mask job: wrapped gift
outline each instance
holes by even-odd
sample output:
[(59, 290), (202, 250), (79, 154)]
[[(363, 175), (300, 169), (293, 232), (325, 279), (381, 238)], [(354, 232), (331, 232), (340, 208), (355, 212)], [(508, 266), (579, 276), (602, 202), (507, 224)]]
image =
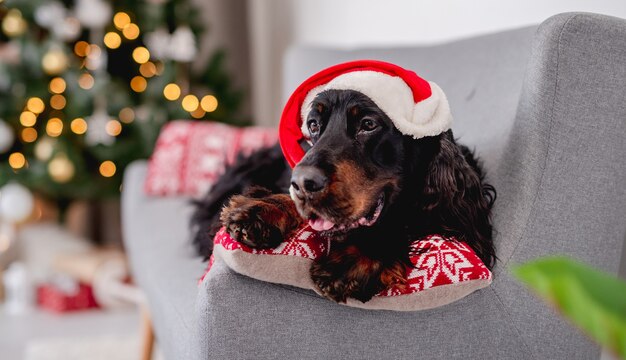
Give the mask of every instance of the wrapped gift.
[(56, 278), (51, 282), (38, 286), (36, 295), (37, 303), (41, 308), (58, 313), (62, 313), (71, 311), (95, 308), (99, 307), (95, 299), (92, 288), (90, 285), (65, 277), (61, 278)]

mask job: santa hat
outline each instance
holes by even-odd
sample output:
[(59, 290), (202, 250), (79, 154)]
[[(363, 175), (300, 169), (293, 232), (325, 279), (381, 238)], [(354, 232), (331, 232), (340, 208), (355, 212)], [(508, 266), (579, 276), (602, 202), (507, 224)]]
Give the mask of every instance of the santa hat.
[(395, 126), (401, 133), (417, 139), (428, 136), (436, 136), (450, 128), (452, 118), (448, 102), (444, 93), (435, 83), (424, 80), (411, 71), (390, 63), (371, 60), (359, 60), (336, 65), (321, 71), (304, 81), (294, 92), (286, 104), (282, 114), (279, 129), (280, 144), (288, 163), (293, 167), (301, 160), (305, 153), (302, 147), (302, 141), (308, 140), (309, 134), (305, 121), (315, 96), (323, 91), (332, 89), (343, 90), (355, 90), (369, 97), (392, 121)]

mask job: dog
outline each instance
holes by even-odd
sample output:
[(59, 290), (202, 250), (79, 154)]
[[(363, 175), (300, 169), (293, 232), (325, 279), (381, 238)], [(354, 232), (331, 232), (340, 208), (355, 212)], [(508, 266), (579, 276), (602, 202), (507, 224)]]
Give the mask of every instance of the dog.
[(306, 223), (333, 239), (329, 254), (315, 262), (310, 271), (313, 282), (325, 297), (337, 302), (352, 298), (365, 302), (380, 292), (392, 286), (404, 286), (406, 266), (410, 266), (410, 242), (430, 234), (439, 234), (466, 242), (490, 269), (495, 265), (496, 257), (492, 236), (491, 210), (496, 198), (495, 188), (486, 183), (481, 165), (470, 150), (456, 142), (451, 130), (417, 139), (403, 134), (396, 128), (389, 117), (367, 96), (355, 90), (326, 90), (316, 96), (305, 121), (312, 146), (291, 173), (277, 147), (261, 150), (228, 169), (214, 189), (200, 202), (192, 220), (196, 230), (195, 244), (205, 257), (210, 253), (213, 235), (221, 225), (225, 226), (233, 238), (253, 248), (273, 248)]

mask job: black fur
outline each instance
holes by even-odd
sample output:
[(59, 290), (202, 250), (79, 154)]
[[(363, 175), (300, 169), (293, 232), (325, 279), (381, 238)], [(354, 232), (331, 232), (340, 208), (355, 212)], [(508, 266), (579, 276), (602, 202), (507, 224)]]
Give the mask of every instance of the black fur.
[(222, 176), (211, 189), (204, 198), (194, 201), (195, 209), (191, 219), (191, 223), (194, 246), (198, 254), (206, 258), (210, 257), (213, 247), (213, 238), (221, 226), (220, 215), (223, 207), (233, 195), (242, 194), (254, 187), (263, 187), (273, 193), (287, 193), (290, 180), (291, 170), (285, 160), (279, 145), (261, 149), (248, 156), (240, 155), (235, 163), (227, 168)]

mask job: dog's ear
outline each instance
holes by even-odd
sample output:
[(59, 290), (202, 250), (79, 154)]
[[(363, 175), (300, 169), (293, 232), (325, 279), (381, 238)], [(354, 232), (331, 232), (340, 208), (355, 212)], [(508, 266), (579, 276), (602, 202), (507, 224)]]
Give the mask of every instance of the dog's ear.
[(424, 184), (422, 207), (428, 218), (435, 223), (439, 224), (446, 232), (465, 242), (475, 250), (477, 254), (490, 269), (495, 264), (495, 253), (492, 240), (492, 228), (490, 218), (490, 211), (495, 195), (492, 186), (482, 184), (480, 168), (469, 150), (461, 148), (454, 140), (451, 130), (439, 136), (439, 146), (434, 155), (426, 172)]

